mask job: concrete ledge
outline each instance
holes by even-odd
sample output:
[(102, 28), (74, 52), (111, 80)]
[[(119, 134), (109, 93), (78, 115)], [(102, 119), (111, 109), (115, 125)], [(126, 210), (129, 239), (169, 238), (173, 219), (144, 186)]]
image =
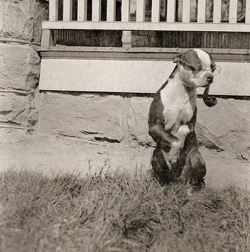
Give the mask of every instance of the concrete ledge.
[[(39, 86), (40, 90), (60, 91), (104, 92), (146, 93), (155, 93), (166, 80), (171, 73), (175, 65), (169, 60), (164, 61), (154, 60), (145, 60), (97, 59), (49, 58), (43, 58), (41, 64), (41, 73)], [(216, 95), (243, 96), (250, 96), (250, 87), (249, 83), (250, 75), (250, 63), (244, 62), (219, 62), (218, 64), (222, 69), (220, 74), (215, 77), (214, 84), (211, 86), (210, 93)], [(198, 89), (198, 94), (203, 93), (204, 89)]]

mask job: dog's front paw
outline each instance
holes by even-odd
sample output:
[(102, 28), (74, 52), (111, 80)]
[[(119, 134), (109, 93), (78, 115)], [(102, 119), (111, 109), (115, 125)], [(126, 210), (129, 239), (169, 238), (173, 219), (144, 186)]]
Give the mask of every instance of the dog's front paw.
[(172, 148), (177, 149), (183, 148), (184, 146), (185, 140), (187, 136), (190, 132), (190, 130), (188, 126), (189, 125), (184, 125), (180, 126), (176, 134), (175, 133), (175, 137), (179, 140), (177, 141), (172, 142)]
[(174, 135), (179, 139), (185, 139), (188, 134), (190, 133), (190, 129), (189, 129), (188, 125), (181, 125), (178, 130), (176, 134)]
[(181, 141), (178, 139), (174, 141), (171, 143), (171, 148), (174, 149), (178, 150), (179, 149), (184, 146), (181, 145), (183, 145), (182, 141)]

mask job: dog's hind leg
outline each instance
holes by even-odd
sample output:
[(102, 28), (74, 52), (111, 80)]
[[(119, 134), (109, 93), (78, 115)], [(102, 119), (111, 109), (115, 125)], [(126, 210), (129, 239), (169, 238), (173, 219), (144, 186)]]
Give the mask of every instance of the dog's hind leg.
[(153, 177), (158, 181), (160, 185), (164, 185), (170, 183), (171, 181), (171, 176), (170, 171), (171, 167), (169, 167), (160, 148), (156, 148), (153, 153), (152, 160), (151, 158), (151, 163), (153, 171)]
[(204, 179), (204, 178), (206, 174), (206, 167), (205, 162), (200, 152), (199, 152), (197, 147), (193, 147), (189, 152), (186, 159), (186, 163), (181, 175), (181, 180), (188, 181), (193, 188), (194, 186), (194, 189), (200, 189), (205, 186)]

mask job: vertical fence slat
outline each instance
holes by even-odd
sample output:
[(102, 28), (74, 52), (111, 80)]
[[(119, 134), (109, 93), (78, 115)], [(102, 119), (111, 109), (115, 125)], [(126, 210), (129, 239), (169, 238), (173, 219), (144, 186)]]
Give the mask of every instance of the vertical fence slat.
[(229, 23), (237, 23), (237, 6), (238, 0), (230, 0), (229, 11)]
[(132, 47), (132, 32), (130, 31), (123, 31), (122, 34), (122, 47), (128, 48)]
[(115, 21), (116, 13), (116, 0), (107, 0), (107, 20), (108, 22), (112, 22)]
[(176, 5), (176, 0), (168, 0), (167, 5), (167, 22), (175, 22)]
[[(121, 21), (124, 22), (129, 22), (130, 20), (130, 0), (122, 0), (122, 14)], [(126, 48), (130, 48), (132, 45), (132, 32), (130, 31), (123, 31), (122, 34), (122, 46)]]
[(130, 20), (130, 0), (122, 0), (122, 19), (121, 17), (122, 22), (129, 22)]
[(221, 23), (221, 12), (222, 0), (214, 0), (213, 13), (213, 23)]
[(71, 21), (72, 19), (72, 0), (63, 0), (63, 21)]
[(186, 23), (190, 22), (190, 16), (191, 6), (190, 8), (191, 4), (191, 0), (183, 0), (183, 4), (182, 15), (182, 22), (184, 22)]
[(206, 19), (206, 0), (199, 0), (198, 2), (197, 17), (197, 22), (200, 23), (205, 23)]
[(87, 19), (87, 0), (78, 0), (77, 19), (79, 21), (86, 21)]
[(97, 22), (101, 20), (101, 0), (92, 0), (92, 21), (93, 21)]
[(136, 11), (136, 22), (145, 22), (145, 0), (137, 0)]
[(154, 22), (159, 22), (160, 20), (160, 0), (156, 0), (152, 1), (152, 6), (151, 21)]
[(42, 33), (41, 46), (44, 47), (54, 46), (54, 42), (52, 34), (52, 31), (50, 30), (42, 30)]
[(50, 0), (49, 3), (49, 21), (57, 21), (58, 19), (58, 0)]
[(246, 8), (245, 19), (245, 23), (249, 24), (250, 22), (250, 0), (246, 0)]

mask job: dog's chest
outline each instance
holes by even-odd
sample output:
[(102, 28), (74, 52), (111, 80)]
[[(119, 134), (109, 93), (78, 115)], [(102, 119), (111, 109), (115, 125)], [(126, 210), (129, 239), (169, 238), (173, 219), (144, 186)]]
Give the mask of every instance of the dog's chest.
[(182, 85), (178, 85), (173, 81), (175, 80), (170, 80), (168, 84), (161, 90), (161, 101), (163, 105), (163, 113), (165, 128), (165, 130), (169, 130), (173, 128), (176, 124), (185, 124), (189, 122), (192, 118), (195, 110), (196, 102), (196, 91), (195, 89), (191, 92), (188, 93)]

